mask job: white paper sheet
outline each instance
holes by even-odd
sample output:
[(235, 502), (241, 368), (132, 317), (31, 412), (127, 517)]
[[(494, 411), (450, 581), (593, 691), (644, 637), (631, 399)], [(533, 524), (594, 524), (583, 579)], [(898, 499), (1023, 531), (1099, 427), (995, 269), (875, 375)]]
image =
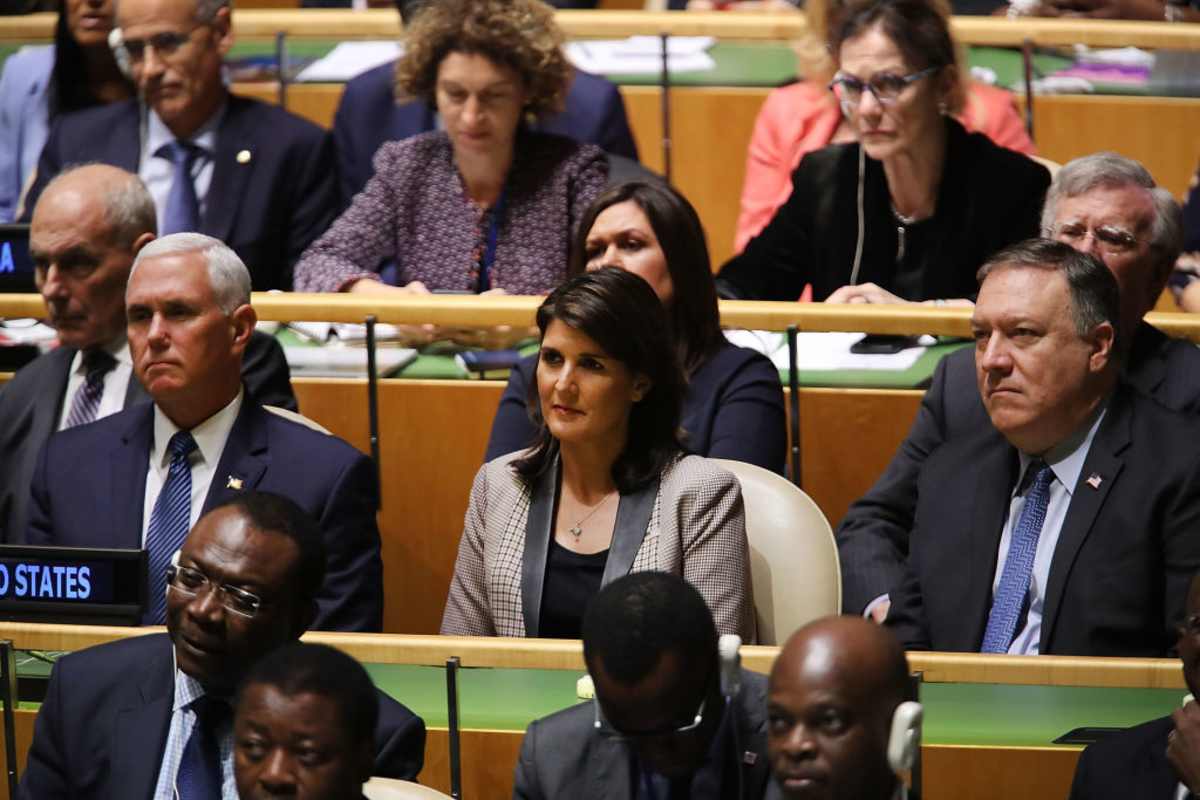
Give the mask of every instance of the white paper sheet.
[[(365, 375), (367, 371), (367, 352), (365, 348), (330, 345), (323, 347), (285, 347), (285, 354), (293, 376), (332, 376)], [(376, 370), (378, 375), (387, 375), (407, 365), (417, 358), (417, 350), (409, 348), (384, 348), (376, 348)]]
[[(909, 348), (894, 354), (856, 354), (850, 352), (850, 347), (866, 335), (861, 333), (821, 332), (802, 332), (797, 335), (798, 366), (801, 371), (866, 370), (903, 371), (911, 367), (926, 350), (926, 346)], [(725, 333), (727, 339), (735, 345), (752, 349), (767, 355), (780, 371), (789, 369), (787, 339), (785, 332), (732, 330)], [(922, 345), (934, 343), (933, 337), (922, 337)]]
[(346, 41), (338, 44), (330, 53), (306, 67), (297, 77), (297, 82), (345, 82), (368, 70), (397, 59), (403, 51), (399, 43), (395, 41)]
[[(566, 45), (565, 52), (574, 65), (581, 70), (598, 74), (658, 74), (661, 70), (661, 45), (658, 36), (634, 36), (626, 39), (575, 41)], [(671, 72), (701, 72), (715, 69), (715, 62), (707, 52), (715, 40), (711, 37), (669, 37), (668, 42), (668, 67)]]

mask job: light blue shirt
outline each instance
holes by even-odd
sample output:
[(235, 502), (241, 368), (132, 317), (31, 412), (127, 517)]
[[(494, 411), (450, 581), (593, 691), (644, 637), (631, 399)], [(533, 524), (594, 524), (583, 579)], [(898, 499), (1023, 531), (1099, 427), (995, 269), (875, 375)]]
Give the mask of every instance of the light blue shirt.
[[(175, 141), (176, 137), (152, 109), (145, 109), (144, 131), (138, 173), (153, 198), (157, 213), (157, 222), (159, 230), (163, 228), (166, 206), (174, 176), (174, 165), (168, 157), (155, 155), (163, 146)], [(215, 114), (196, 131), (187, 141), (201, 149), (202, 153), (193, 160), (191, 171), (194, 186), (199, 205), (200, 219), (204, 218), (206, 211), (206, 198), (212, 179), (218, 128), (227, 106), (223, 104)]]
[(29, 183), (48, 135), (49, 119), (49, 89), (55, 58), (55, 46), (25, 46), (5, 60), (0, 79), (0, 224), (15, 220), (20, 200)]
[[(206, 693), (200, 683), (175, 667), (174, 701), (168, 736), (153, 797), (156, 800), (174, 800), (176, 793), (176, 779), (185, 746), (196, 722), (196, 715), (188, 706)], [(222, 784), (222, 800), (238, 800), (238, 794), (234, 778), (232, 712), (221, 734), (219, 746), (223, 777)]]
[[(1054, 477), (1050, 484), (1047, 511), (1037, 544), (1027, 600), (1028, 610), (1023, 626), (1016, 634), (1008, 650), (1008, 654), (1033, 655), (1039, 654), (1041, 629), (1048, 579), (1055, 550), (1074, 492), (1079, 490), (1081, 473), (1093, 440), (1106, 411), (1107, 400), (1091, 420), (1075, 434), (1040, 457), (1052, 470)], [(1027, 493), (1033, 482), (1025, 478), (1030, 464), (1038, 458), (1021, 452), (1019, 478), (1012, 494), (1007, 518), (999, 544), (997, 564), (992, 587), (992, 597), (996, 593), (1006, 563), (1013, 531), (1024, 507)], [(1092, 480), (1104, 480), (1099, 476), (1086, 476)]]

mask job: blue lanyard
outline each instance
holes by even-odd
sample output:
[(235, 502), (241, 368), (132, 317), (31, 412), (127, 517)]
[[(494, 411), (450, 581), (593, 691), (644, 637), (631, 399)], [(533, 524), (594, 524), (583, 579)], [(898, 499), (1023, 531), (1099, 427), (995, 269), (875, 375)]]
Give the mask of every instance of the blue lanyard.
[(479, 267), (478, 292), (484, 292), (491, 288), (491, 269), (495, 259), (499, 230), (506, 203), (506, 187), (503, 187), (491, 211), (491, 216), (486, 237), (485, 249)]

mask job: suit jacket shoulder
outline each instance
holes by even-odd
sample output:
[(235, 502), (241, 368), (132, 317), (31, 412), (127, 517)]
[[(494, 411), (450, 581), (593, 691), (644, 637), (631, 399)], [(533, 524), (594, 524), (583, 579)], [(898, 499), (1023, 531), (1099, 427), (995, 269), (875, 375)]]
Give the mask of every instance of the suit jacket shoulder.
[(1070, 793), (1070, 800), (1123, 800), (1134, 797), (1171, 799), (1178, 782), (1166, 758), (1167, 736), (1175, 727), (1170, 716), (1151, 721), (1112, 735), (1087, 747), (1080, 755)]

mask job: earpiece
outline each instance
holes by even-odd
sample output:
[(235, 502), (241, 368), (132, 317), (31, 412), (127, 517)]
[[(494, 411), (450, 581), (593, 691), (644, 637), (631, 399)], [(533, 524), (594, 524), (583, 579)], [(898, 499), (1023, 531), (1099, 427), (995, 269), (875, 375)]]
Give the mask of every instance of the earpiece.
[(910, 771), (915, 765), (921, 738), (921, 729), (923, 718), (923, 707), (917, 702), (907, 701), (899, 704), (893, 714), (887, 750), (888, 763), (893, 772), (898, 773)]
[(724, 634), (719, 637), (718, 644), (718, 651), (720, 666), (720, 675), (721, 693), (728, 703), (739, 693), (741, 684), (740, 655), (741, 637), (734, 634)]

